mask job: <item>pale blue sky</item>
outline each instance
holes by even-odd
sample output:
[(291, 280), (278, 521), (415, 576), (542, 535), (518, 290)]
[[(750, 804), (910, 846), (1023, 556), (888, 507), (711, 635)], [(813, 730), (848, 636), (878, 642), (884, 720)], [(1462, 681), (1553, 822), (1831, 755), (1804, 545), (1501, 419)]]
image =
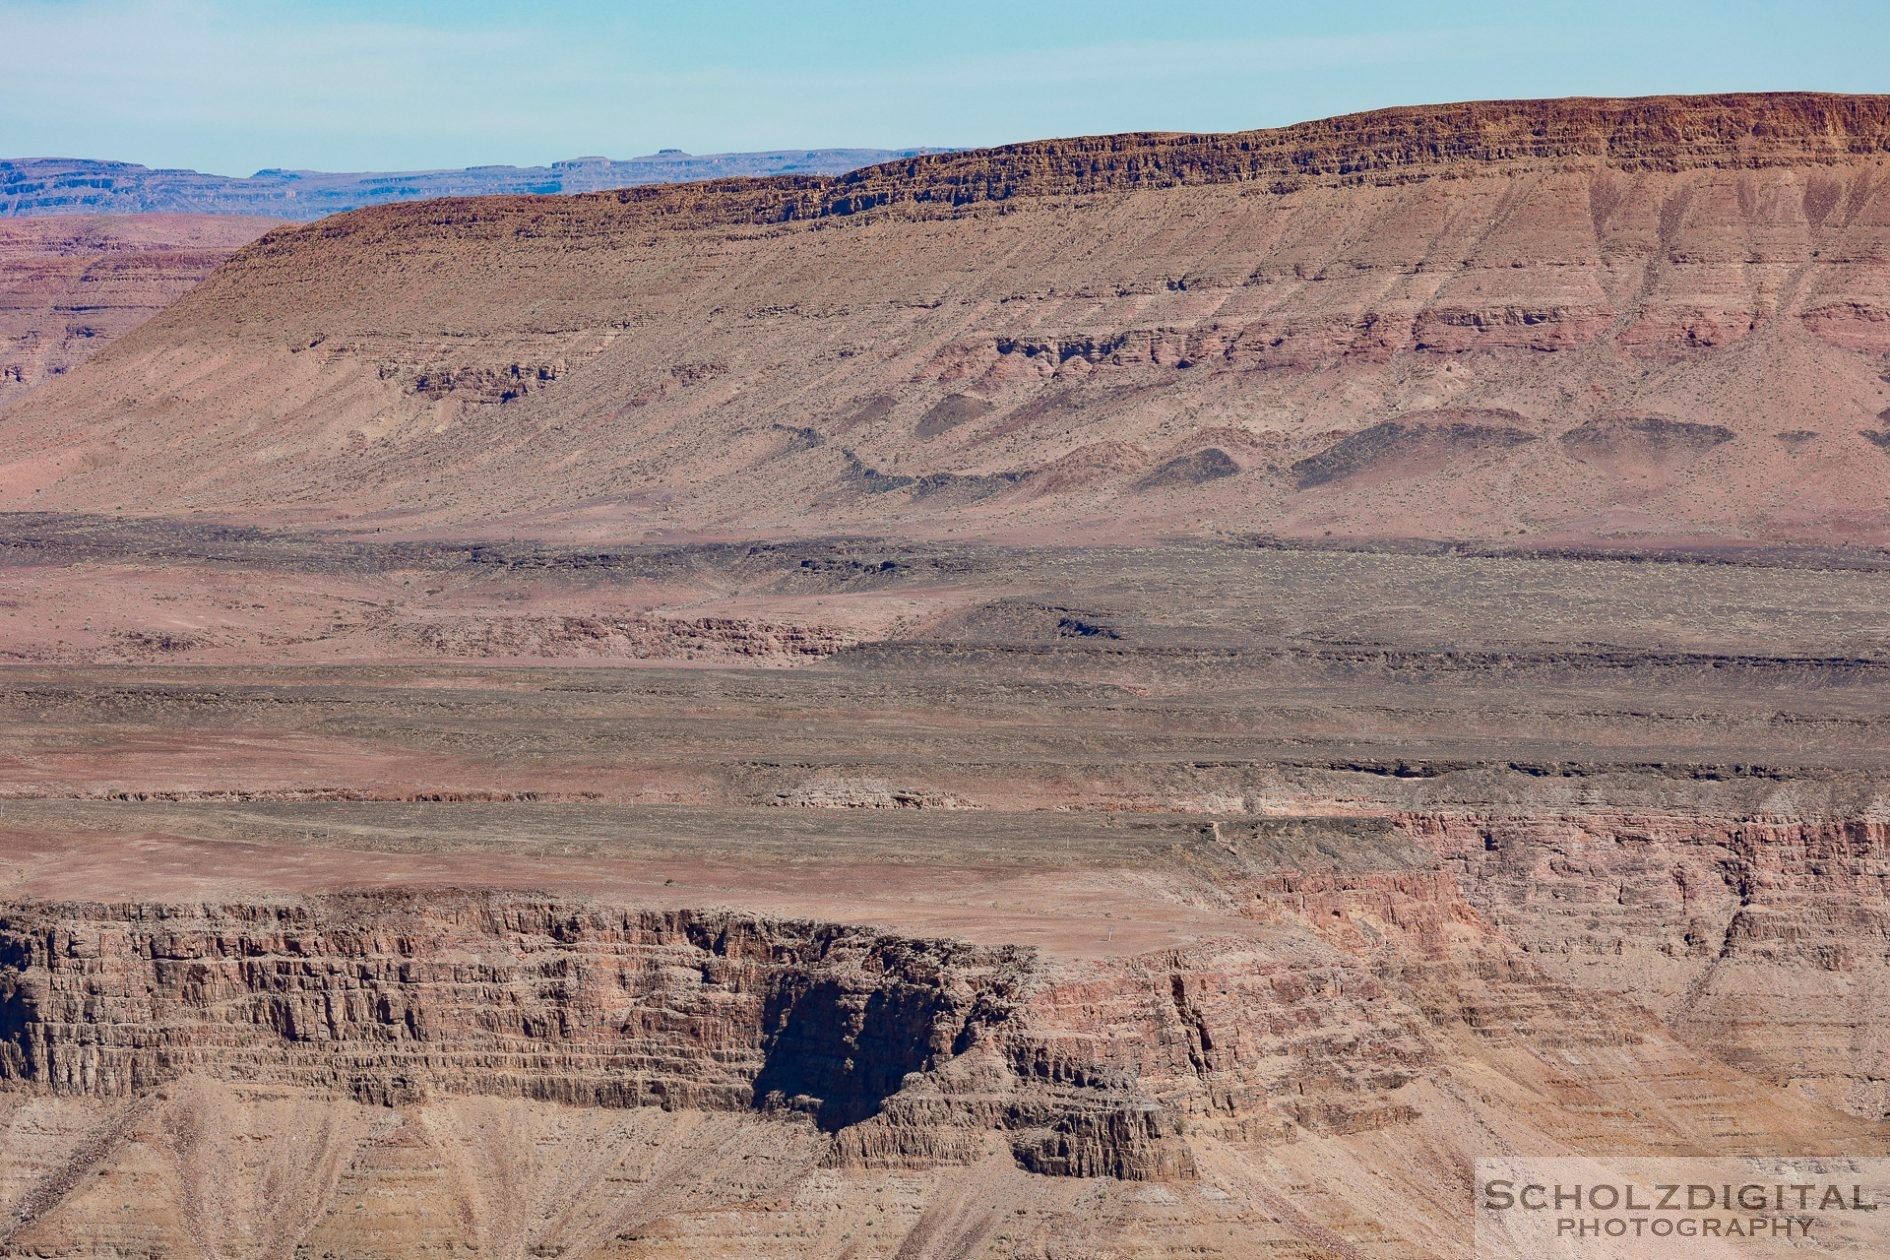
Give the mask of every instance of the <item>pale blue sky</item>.
[(1218, 0), (969, 0), (890, 4), (820, 0), (568, 0), (564, 3), (484, 0), (0, 0), (0, 154), (105, 157), (244, 175), (262, 166), (383, 170), (542, 161), (588, 153), (625, 157), (670, 145), (698, 152), (827, 146), (979, 145), (1049, 136), (1147, 129), (1229, 130), (1275, 125), (1385, 105), (1505, 97), (1809, 88), (1861, 92), (1890, 91), (1890, 0), (1439, 2), (1372, 0), (1243, 4)]

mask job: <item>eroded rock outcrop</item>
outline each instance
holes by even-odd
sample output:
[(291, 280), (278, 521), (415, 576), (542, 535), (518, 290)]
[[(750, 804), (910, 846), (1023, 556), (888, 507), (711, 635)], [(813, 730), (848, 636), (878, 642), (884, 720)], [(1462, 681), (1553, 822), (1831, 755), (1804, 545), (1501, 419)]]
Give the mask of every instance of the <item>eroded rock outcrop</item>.
[(1436, 848), (1481, 912), (1547, 973), (1584, 990), (1612, 992), (1645, 1007), (1690, 1042), (1753, 1075), (1872, 1119), (1890, 1118), (1890, 1037), (1879, 1016), (1882, 989), (1890, 975), (1890, 823), (1866, 820), (1803, 820), (1775, 817), (1726, 820), (1602, 811), (1563, 819), (1444, 817), (1412, 819), (1410, 832)]
[[(25, 904), (0, 916), (0, 1076), (26, 1088), (91, 1098), (132, 1098), (189, 1076), (310, 1089), (385, 1106), (472, 1095), (609, 1107), (661, 1107), (799, 1116), (830, 1137), (829, 1161), (868, 1168), (976, 1162), (999, 1149), (1034, 1173), (1137, 1179), (1193, 1176), (1190, 1133), (1241, 1142), (1285, 1142), (1409, 1123), (1417, 1114), (1409, 1086), (1449, 1070), (1465, 1039), (1535, 1056), (1639, 1045), (1638, 1055), (1673, 1056), (1679, 1048), (1638, 1011), (1647, 1002), (1701, 1050), (1753, 1072), (1793, 1077), (1855, 1110), (1874, 1071), (1832, 1027), (1795, 1040), (1804, 1064), (1787, 1070), (1775, 1045), (1748, 1044), (1757, 1029), (1791, 1024), (1749, 999), (1801, 967), (1830, 973), (1859, 942), (1809, 933), (1808, 897), (1789, 920), (1751, 892), (1765, 880), (1725, 875), (1728, 854), (1757, 852), (1738, 834), (1707, 848), (1679, 840), (1669, 875), (1628, 860), (1649, 886), (1671, 880), (1706, 917), (1673, 924), (1643, 915), (1649, 939), (1605, 941), (1570, 921), (1598, 911), (1552, 883), (1568, 844), (1530, 843), (1549, 876), (1504, 867), (1501, 825), (1415, 819), (1404, 825), (1437, 849), (1442, 863), (1267, 871), (1237, 828), (1210, 838), (1253, 873), (1219, 885), (1256, 927), (1252, 936), (1086, 963), (858, 928), (716, 911), (650, 911), (498, 893), (382, 893), (231, 904)], [(1855, 866), (1859, 836), (1812, 839), (1809, 850)], [(1807, 859), (1772, 847), (1764, 860), (1787, 888)], [(1711, 975), (1743, 966), (1727, 1007), (1715, 1008)], [(1578, 828), (1568, 834), (1611, 854), (1628, 840)], [(1519, 888), (1554, 899), (1546, 913), (1516, 902)], [(1728, 888), (1747, 890), (1732, 919)]]
[(108, 1096), (132, 1094), (195, 1069), (331, 1088), (370, 1101), (393, 1103), (445, 1092), (483, 1093), (598, 1105), (777, 1106), (808, 1110), (829, 1129), (871, 1115), (907, 1072), (923, 1070), (992, 1020), (991, 1008), (1020, 981), (1023, 958), (802, 922), (778, 924), (732, 914), (635, 912), (480, 896), (421, 897), (386, 894), (296, 904), (54, 907), (6, 918), (6, 1075), (61, 1091)]
[[(0, 909), (0, 1254), (270, 1254), (268, 1247), (379, 1245), (385, 1254), (516, 1253), (528, 1243), (579, 1256), (832, 1254), (834, 1221), (886, 1235), (879, 1252), (989, 1238), (992, 1254), (1049, 1255), (1061, 1230), (1160, 1229), (1166, 1204), (1203, 1233), (1203, 1254), (1264, 1254), (1351, 1236), (1362, 1255), (1451, 1254), (1462, 1161), (1491, 1148), (1643, 1150), (1872, 1149), (1881, 1139), (1868, 996), (1881, 977), (1881, 825), (1783, 823), (1608, 812), (1501, 816), (1456, 811), (1336, 819), (1227, 817), (1194, 823), (1139, 873), (1151, 912), (1174, 900), (1217, 916), (1218, 929), (1163, 948), (1038, 950), (735, 910), (640, 909), (598, 898), (452, 886), (289, 896), (101, 902), (14, 898)], [(1431, 1178), (1411, 1213), (1348, 1200), (1412, 1152)], [(202, 1168), (242, 1168), (230, 1188), (201, 1183)], [(1844, 1000), (1792, 1009), (1788, 1001), (1821, 991)]]
[(1177, 1109), (1145, 1094), (1134, 1072), (1085, 1062), (1086, 1047), (1027, 1030), (1058, 1009), (1030, 998), (1040, 983), (1029, 955), (808, 923), (770, 922), (736, 914), (636, 912), (495, 897), (375, 895), (285, 905), (40, 907), (6, 914), (0, 942), (0, 1077), (56, 1093), (105, 1098), (136, 1096), (196, 1072), (230, 1080), (313, 1087), (358, 1100), (398, 1106), (441, 1095), (490, 1095), (577, 1104), (801, 1113), (829, 1134), (876, 1120), (899, 1095), (900, 1109), (839, 1148), (846, 1158), (978, 1158), (984, 1130), (1014, 1132), (1019, 1163), (1043, 1172), (1134, 1177), (1185, 1172), (1186, 1156), (1173, 1150)]
[[(391, 1106), (462, 1094), (575, 1104), (797, 1113), (834, 1138), (830, 1159), (870, 1167), (978, 1161), (999, 1141), (1023, 1169), (1055, 1175), (1141, 1179), (1192, 1175), (1189, 1130), (1253, 1139), (1376, 1128), (1409, 1116), (1398, 1089), (1437, 1063), (1441, 1021), (1419, 992), (1494, 945), (1441, 875), (1270, 882), (1253, 889), (1267, 937), (1072, 967), (1021, 952), (720, 912), (651, 912), (485, 894), (335, 896), (288, 904), (19, 906), (0, 920), (0, 1076), (30, 1088), (99, 1099), (137, 1096), (190, 1075), (314, 1089)], [(1513, 983), (1543, 988), (1523, 967)]]

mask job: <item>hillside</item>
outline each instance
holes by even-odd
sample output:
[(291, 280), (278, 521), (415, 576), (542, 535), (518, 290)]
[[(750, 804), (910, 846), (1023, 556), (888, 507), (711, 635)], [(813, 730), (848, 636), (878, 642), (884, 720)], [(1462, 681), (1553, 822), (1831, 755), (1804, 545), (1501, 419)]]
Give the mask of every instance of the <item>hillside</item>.
[(1504, 103), (1396, 110), (1229, 136), (1118, 136), (919, 158), (828, 179), (731, 181), (573, 197), (482, 198), (379, 207), (268, 235), (161, 317), (1, 419), (0, 507), (220, 517), (386, 529), (618, 538), (830, 533), (1124, 538), (1213, 533), (1617, 543), (1890, 542), (1890, 111), (1890, 97), (1772, 96)]
[(639, 185), (742, 176), (831, 174), (928, 152), (920, 149), (826, 149), (696, 155), (673, 149), (630, 159), (579, 157), (531, 167), (501, 165), (407, 172), (333, 172), (268, 168), (247, 177), (220, 176), (187, 169), (154, 169), (135, 163), (63, 158), (0, 159), (0, 216), (116, 213), (180, 213), (233, 214), (307, 220), (368, 205), (449, 196), (580, 193)]

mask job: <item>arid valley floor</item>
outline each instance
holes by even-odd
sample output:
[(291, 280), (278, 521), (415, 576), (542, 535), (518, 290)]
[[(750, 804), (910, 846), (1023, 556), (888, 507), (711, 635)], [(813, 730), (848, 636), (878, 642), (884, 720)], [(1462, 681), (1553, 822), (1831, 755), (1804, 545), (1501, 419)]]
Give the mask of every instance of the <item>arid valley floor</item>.
[(1488, 1155), (1890, 1154), (1890, 382), (1890, 99), (1783, 96), (1396, 111), (1238, 137), (1120, 137), (929, 157), (830, 180), (729, 181), (660, 192), (385, 206), (268, 234), (150, 321), (0, 411), (0, 1256), (245, 1257), (1470, 1257), (1471, 1160)]

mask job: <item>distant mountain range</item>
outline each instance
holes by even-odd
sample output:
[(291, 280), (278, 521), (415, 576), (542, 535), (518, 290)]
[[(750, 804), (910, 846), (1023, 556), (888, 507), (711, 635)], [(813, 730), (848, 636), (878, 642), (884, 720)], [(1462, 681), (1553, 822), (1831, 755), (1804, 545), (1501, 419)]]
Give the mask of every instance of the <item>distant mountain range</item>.
[(580, 193), (646, 184), (675, 183), (734, 176), (834, 175), (862, 167), (947, 150), (924, 148), (889, 150), (848, 148), (695, 155), (674, 149), (624, 160), (584, 156), (535, 167), (491, 166), (416, 172), (328, 172), (264, 169), (247, 178), (215, 175), (180, 169), (154, 169), (133, 163), (64, 158), (0, 159), (0, 216), (158, 212), (228, 214), (307, 220), (372, 204), (464, 195)]

